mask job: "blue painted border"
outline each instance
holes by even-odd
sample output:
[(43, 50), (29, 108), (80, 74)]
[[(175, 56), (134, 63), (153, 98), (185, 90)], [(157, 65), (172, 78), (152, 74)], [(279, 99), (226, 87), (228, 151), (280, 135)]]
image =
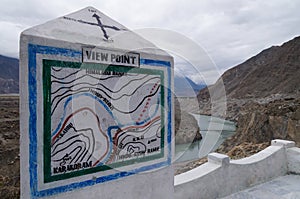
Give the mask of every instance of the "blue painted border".
[(39, 191), (37, 186), (38, 182), (37, 173), (37, 128), (36, 124), (37, 118), (36, 109), (37, 103), (36, 58), (36, 54), (53, 55), (58, 55), (73, 58), (77, 58), (81, 61), (82, 52), (69, 49), (60, 48), (47, 46), (36, 45), (32, 44), (28, 44), (28, 81), (29, 103), (29, 141), (30, 139), (29, 148), (29, 162), (30, 184), (31, 198), (37, 198), (46, 196), (50, 196), (56, 194), (69, 191), (76, 189), (101, 183), (132, 175), (138, 173), (170, 165), (172, 156), (171, 148), (172, 130), (172, 111), (171, 107), (172, 102), (171, 83), (171, 63), (167, 61), (156, 60), (146, 59), (140, 59), (140, 64), (143, 65), (159, 66), (167, 68), (168, 76), (168, 92), (167, 96), (168, 116), (168, 133), (167, 137), (168, 149), (167, 161), (160, 162), (155, 164), (142, 167), (130, 171), (122, 172), (100, 177), (94, 180), (89, 180), (81, 182), (74, 183), (67, 185), (50, 189)]

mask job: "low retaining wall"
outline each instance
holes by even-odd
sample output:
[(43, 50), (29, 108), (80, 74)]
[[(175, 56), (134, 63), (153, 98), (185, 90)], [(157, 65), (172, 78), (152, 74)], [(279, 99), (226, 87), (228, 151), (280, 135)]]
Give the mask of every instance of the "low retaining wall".
[(296, 174), (300, 175), (300, 148), (294, 147), (292, 147), (287, 149), (287, 157), (288, 165), (287, 163), (288, 168), (288, 172), (292, 174)]
[(212, 153), (208, 155), (208, 163), (202, 165), (185, 173), (177, 175), (174, 180), (175, 190), (175, 198), (181, 199), (184, 198), (194, 199), (205, 198), (217, 198), (226, 196), (244, 189), (270, 180), (288, 173), (296, 173), (300, 174), (300, 149), (296, 147), (294, 142), (282, 140), (273, 140), (270, 146), (264, 150), (252, 156), (238, 160), (230, 160), (228, 156), (216, 153)]

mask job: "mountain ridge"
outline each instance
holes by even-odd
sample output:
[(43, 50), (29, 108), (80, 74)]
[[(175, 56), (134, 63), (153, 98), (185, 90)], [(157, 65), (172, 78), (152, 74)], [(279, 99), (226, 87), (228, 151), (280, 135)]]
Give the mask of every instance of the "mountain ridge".
[(19, 93), (19, 60), (15, 58), (0, 55), (0, 94)]
[(295, 94), (295, 89), (298, 95), (300, 92), (299, 82), (300, 70), (300, 37), (296, 37), (280, 46), (273, 46), (260, 52), (260, 53), (254, 56), (242, 63), (229, 69), (219, 78), (215, 84), (209, 87), (209, 89), (203, 89), (198, 95), (198, 99), (202, 100), (207, 98), (208, 90), (212, 92), (224, 84), (227, 98), (251, 98), (266, 97), (275, 94)]
[[(227, 110), (216, 115), (236, 122), (237, 126), (237, 130), (235, 135), (224, 142), (219, 151), (225, 153), (236, 146), (248, 143), (257, 144), (269, 142), (274, 139), (284, 139), (296, 141), (296, 145), (300, 146), (300, 49), (300, 37), (296, 37), (280, 46), (273, 46), (264, 50), (242, 63), (228, 70), (219, 78), (215, 84), (203, 89), (198, 93), (197, 97), (199, 101), (201, 113), (209, 115), (212, 114), (212, 106), (216, 107), (225, 101), (227, 106)], [(224, 88), (227, 96), (222, 96), (223, 92), (218, 92)], [(211, 99), (215, 100), (212, 103)], [(222, 99), (219, 101), (215, 99)]]
[[(0, 72), (1, 70), (0, 77), (0, 94), (18, 93), (19, 91), (19, 60), (16, 58), (9, 57), (1, 55), (0, 56)], [(188, 77), (180, 76), (175, 76), (175, 89), (174, 91), (176, 96), (185, 97), (187, 97), (196, 96), (197, 94), (201, 89), (206, 87), (206, 85), (204, 84), (197, 84), (189, 78)]]
[(206, 84), (202, 83), (198, 84), (193, 81), (189, 78), (185, 76), (181, 76), (175, 75), (174, 80), (174, 92), (177, 97), (195, 97), (200, 90), (206, 87)]

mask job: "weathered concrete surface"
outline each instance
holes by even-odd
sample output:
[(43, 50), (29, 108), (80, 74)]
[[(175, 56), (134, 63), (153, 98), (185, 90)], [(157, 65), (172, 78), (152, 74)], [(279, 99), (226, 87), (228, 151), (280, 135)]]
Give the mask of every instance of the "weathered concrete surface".
[(298, 175), (287, 175), (285, 176), (281, 176), (269, 182), (259, 185), (253, 187), (237, 193), (235, 193), (224, 198), (222, 199), (246, 199), (244, 198), (251, 199), (270, 199), (268, 198), (277, 199), (293, 199), (300, 198), (300, 176)]
[(71, 192), (67, 192), (59, 195), (55, 195), (49, 198), (71, 199), (80, 198), (84, 199), (85, 198), (94, 199), (98, 198), (109, 199), (127, 199), (131, 198), (138, 199), (151, 199), (158, 198), (173, 199), (174, 187), (170, 186), (170, 182), (173, 182), (173, 170), (171, 166), (166, 168), (157, 170), (146, 173), (133, 175), (128, 177), (108, 182), (98, 185), (92, 186), (78, 190), (75, 190)]
[(175, 198), (179, 199), (184, 198), (196, 199), (203, 198), (218, 198), (227, 196), (255, 185), (269, 181), (277, 177), (285, 175), (290, 172), (294, 172), (299, 170), (300, 153), (300, 149), (293, 147), (295, 143), (293, 142), (281, 140), (274, 140), (271, 146), (260, 152), (250, 157), (238, 160), (227, 161), (229, 160), (228, 156), (220, 154), (213, 153), (208, 156), (208, 163), (185, 173), (175, 176)]
[(294, 147), (287, 149), (287, 156), (288, 162), (287, 167), (288, 165), (288, 171), (293, 174), (297, 174), (300, 175), (300, 148)]
[[(34, 27), (22, 32), (20, 42), (20, 127), (21, 135), (20, 139), (21, 191), (21, 198), (123, 198), (172, 198), (173, 190), (174, 173), (171, 164), (174, 147), (173, 131), (174, 127), (173, 106), (173, 98), (171, 94), (173, 75), (172, 69), (173, 65), (173, 58), (163, 51), (157, 48), (153, 44), (92, 7), (88, 7), (79, 11)], [(50, 154), (53, 143), (50, 138), (53, 134), (52, 120), (65, 120), (65, 125), (70, 120), (64, 116), (73, 115), (81, 106), (85, 106), (84, 110), (97, 110), (94, 102), (83, 99), (76, 105), (70, 101), (70, 107), (63, 111), (67, 115), (58, 113), (56, 117), (45, 110), (52, 107), (51, 97), (52, 85), (45, 83), (52, 73), (45, 74), (47, 70), (54, 71), (56, 67), (71, 70), (78, 68), (80, 72), (76, 73), (65, 72), (64, 78), (72, 77), (73, 80), (82, 71), (77, 85), (85, 85), (80, 81), (90, 75), (85, 69), (77, 67), (71, 68), (64, 63), (81, 64), (87, 53), (82, 53), (88, 48), (102, 49), (108, 52), (114, 51), (114, 56), (133, 51), (139, 54), (139, 67), (148, 71), (154, 69), (164, 76), (164, 94), (164, 103), (168, 105), (163, 108), (165, 117), (163, 121), (168, 125), (164, 125), (165, 133), (160, 139), (165, 141), (156, 148), (149, 147), (149, 154), (156, 151), (163, 151), (162, 155), (152, 156), (148, 160), (137, 161), (133, 157), (131, 162), (121, 163), (114, 169), (102, 167), (106, 163), (112, 165), (108, 156), (113, 157), (114, 146), (113, 139), (109, 136), (108, 125), (103, 132), (107, 132), (104, 137), (109, 138), (105, 145), (105, 138), (97, 137), (90, 138), (96, 141), (92, 148), (100, 158), (95, 158), (89, 150), (85, 153), (90, 155), (91, 159), (95, 159), (94, 164), (79, 160), (79, 164), (66, 164), (63, 158), (57, 160), (63, 163), (58, 167), (54, 166), (54, 160)], [(94, 113), (97, 122), (91, 121), (87, 115), (83, 114), (86, 119), (77, 120), (79, 124), (86, 124), (88, 128), (81, 129), (89, 129), (93, 125), (99, 124), (95, 132), (101, 132), (101, 122), (114, 127), (102, 113), (111, 114), (111, 110), (103, 111), (99, 110), (98, 115), (103, 116), (102, 120)], [(105, 104), (108, 99), (104, 99), (86, 89), (81, 89), (92, 99), (97, 101)], [(124, 103), (119, 104), (128, 109), (128, 98), (124, 98)], [(152, 64), (159, 61), (165, 64), (160, 67)], [(110, 27), (103, 32), (102, 22)], [(128, 122), (123, 113), (122, 118), (124, 124)], [(117, 81), (109, 84), (112, 88), (117, 85)], [(106, 71), (97, 64), (98, 71)], [(65, 171), (66, 166), (70, 165), (71, 171)], [(65, 157), (69, 156), (73, 151), (68, 150)], [(78, 138), (71, 146), (82, 141)], [(67, 105), (59, 102), (63, 110)], [(69, 81), (70, 87), (74, 88), (73, 81)], [(86, 81), (91, 89), (90, 78)], [(97, 63), (93, 57), (90, 52), (93, 63)], [(51, 60), (49, 65), (45, 64), (47, 60)], [(48, 91), (50, 95), (46, 96), (44, 91)], [(99, 81), (103, 81), (97, 73)], [(63, 129), (68, 129), (61, 126), (56, 127)], [(53, 64), (52, 60), (60, 64)], [(129, 87), (133, 91), (135, 86)], [(71, 90), (72, 96), (76, 93)], [(48, 121), (51, 124), (45, 125)], [(101, 154), (106, 154), (107, 158)], [(145, 107), (142, 111), (146, 111)]]

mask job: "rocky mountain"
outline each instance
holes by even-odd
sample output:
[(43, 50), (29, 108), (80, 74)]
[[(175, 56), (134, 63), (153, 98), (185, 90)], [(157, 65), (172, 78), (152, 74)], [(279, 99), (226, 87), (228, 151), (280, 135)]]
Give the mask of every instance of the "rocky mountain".
[[(18, 93), (19, 91), (19, 60), (15, 58), (12, 58), (0, 55), (0, 94), (11, 93)], [(185, 97), (196, 96), (197, 93), (202, 89), (206, 87), (206, 85), (204, 84), (197, 84), (187, 77), (179, 76), (175, 76), (174, 80), (175, 88), (175, 92), (176, 96)]]
[(185, 144), (190, 143), (190, 144), (194, 142), (202, 139), (202, 137), (200, 133), (200, 128), (199, 128), (197, 120), (182, 107), (181, 106), (178, 100), (178, 98), (175, 98), (175, 143), (178, 144)]
[[(234, 67), (225, 72), (218, 80), (215, 84), (200, 91), (197, 97), (200, 103), (201, 113), (208, 114), (212, 114), (211, 109), (212, 106), (217, 106), (222, 102), (215, 99), (222, 99), (226, 101), (227, 105), (227, 110), (218, 116), (236, 121), (238, 127), (237, 132), (232, 138), (224, 143), (223, 150), (245, 142), (257, 143), (268, 142), (275, 138), (295, 140), (300, 146), (300, 67), (300, 36), (279, 46), (274, 46), (262, 51), (261, 53)], [(226, 96), (220, 91), (225, 88)], [(212, 104), (210, 99), (214, 99)]]
[(198, 92), (205, 87), (207, 86), (203, 84), (197, 84), (187, 77), (175, 74), (174, 81), (175, 103), (175, 143), (178, 144), (184, 144), (191, 143), (195, 141), (203, 139), (200, 133), (200, 129), (196, 120), (192, 115), (187, 112), (186, 107), (182, 107), (182, 106), (179, 102), (177, 97), (183, 97), (184, 99), (188, 99), (185, 97), (195, 97)]
[[(267, 97), (271, 95), (281, 94), (288, 95), (299, 95), (300, 93), (299, 79), (300, 73), (300, 37), (297, 37), (292, 40), (283, 44), (282, 46), (274, 46), (262, 51), (261, 53), (234, 67), (226, 71), (216, 83), (209, 88), (211, 93), (220, 88), (221, 84), (224, 84), (226, 92), (226, 97), (232, 99), (256, 98)], [(198, 99), (207, 99), (208, 89), (203, 89), (198, 95)]]
[(175, 75), (174, 80), (174, 91), (176, 96), (181, 97), (195, 97), (200, 90), (206, 87), (206, 85), (204, 84), (197, 84), (189, 78), (187, 77), (179, 76)]
[(13, 93), (18, 93), (19, 91), (19, 60), (15, 58), (12, 58), (0, 55), (0, 94)]

